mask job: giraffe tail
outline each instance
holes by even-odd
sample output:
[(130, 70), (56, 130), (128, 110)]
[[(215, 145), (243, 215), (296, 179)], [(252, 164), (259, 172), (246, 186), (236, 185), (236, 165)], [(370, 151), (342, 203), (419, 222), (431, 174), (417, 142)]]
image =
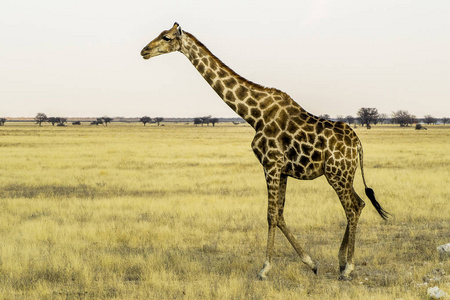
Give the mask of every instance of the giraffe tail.
[(366, 183), (364, 175), (363, 164), (363, 150), (361, 142), (358, 146), (358, 151), (360, 163), (361, 172), (363, 181), (365, 188), (365, 192), (367, 196), (377, 211), (384, 220), (387, 220), (388, 216), (391, 215), (391, 214), (384, 210), (376, 199), (375, 196), (373, 189), (369, 188)]

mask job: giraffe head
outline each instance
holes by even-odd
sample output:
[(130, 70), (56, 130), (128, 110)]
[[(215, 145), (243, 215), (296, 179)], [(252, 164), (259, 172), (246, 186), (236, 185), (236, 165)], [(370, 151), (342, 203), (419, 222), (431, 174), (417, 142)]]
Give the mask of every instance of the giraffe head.
[(180, 50), (181, 48), (181, 40), (183, 33), (178, 23), (175, 23), (171, 29), (163, 31), (158, 37), (153, 40), (141, 51), (141, 55), (142, 55), (144, 59), (148, 59), (152, 57)]

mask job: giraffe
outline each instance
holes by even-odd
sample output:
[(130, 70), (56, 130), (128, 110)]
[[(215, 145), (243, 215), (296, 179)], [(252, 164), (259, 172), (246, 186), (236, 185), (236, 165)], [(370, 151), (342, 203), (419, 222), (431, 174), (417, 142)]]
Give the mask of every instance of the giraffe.
[(361, 142), (350, 126), (342, 122), (335, 122), (317, 117), (307, 112), (288, 95), (277, 89), (264, 87), (247, 80), (236, 73), (215, 56), (196, 38), (191, 34), (182, 30), (177, 22), (171, 29), (164, 31), (140, 51), (145, 60), (163, 54), (178, 51), (185, 55), (204, 78), (229, 107), (233, 110), (255, 129), (255, 135), (251, 144), (252, 150), (263, 167), (268, 193), (268, 208), (267, 212), (268, 230), (267, 244), (263, 268), (258, 274), (258, 279), (265, 280), (272, 265), (275, 231), (279, 228), (298, 254), (302, 262), (309, 266), (317, 276), (319, 263), (313, 261), (301, 246), (286, 224), (283, 213), (284, 209), (287, 178), (291, 177), (302, 180), (311, 180), (324, 175), (337, 194), (344, 209), (347, 220), (346, 230), (338, 253), (340, 280), (352, 280), (350, 275), (354, 268), (354, 254), (356, 227), (365, 203), (357, 194), (352, 186), (359, 159), (366, 194), (382, 218), (387, 219), (389, 214), (378, 203), (372, 189), (366, 186), (363, 170), (363, 150)]

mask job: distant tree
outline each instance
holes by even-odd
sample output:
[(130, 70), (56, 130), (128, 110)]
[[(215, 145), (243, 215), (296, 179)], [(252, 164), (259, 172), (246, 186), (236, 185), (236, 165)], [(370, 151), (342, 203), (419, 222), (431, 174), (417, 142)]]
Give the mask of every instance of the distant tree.
[(319, 118), (326, 119), (326, 120), (330, 120), (330, 115), (328, 114), (322, 114), (324, 115), (319, 115)]
[(211, 119), (211, 115), (207, 115), (209, 116), (205, 116), (201, 118), (203, 123), (202, 125), (203, 127), (203, 124), (207, 124), (208, 127)]
[(361, 121), (362, 126), (363, 125), (366, 125), (366, 128), (370, 130), (371, 126), (370, 124), (375, 124), (377, 121), (379, 116), (378, 114), (378, 110), (375, 108), (360, 108), (357, 113)]
[(350, 125), (354, 123), (355, 123), (355, 118), (353, 116), (349, 115), (345, 117), (346, 122)]
[(58, 118), (58, 122), (57, 126), (65, 126), (65, 123), (67, 123), (67, 118), (60, 117)]
[(231, 122), (235, 125), (239, 125), (241, 123), (239, 122), (233, 122), (235, 121)]
[(155, 121), (158, 125), (159, 126), (160, 126), (160, 122), (164, 121), (164, 118), (162, 117), (157, 117), (154, 119)]
[(39, 126), (42, 126), (42, 123), (46, 121), (47, 119), (47, 117), (45, 113), (37, 113), (37, 115), (36, 115), (34, 120), (35, 120), (38, 125), (39, 123)]
[(6, 118), (0, 118), (0, 126), (4, 126), (5, 122), (6, 122)]
[(214, 127), (215, 125), (215, 124), (219, 122), (219, 119), (217, 118), (211, 118), (210, 121), (211, 122)]
[(388, 115), (383, 113), (384, 114), (379, 114), (377, 121), (378, 122), (374, 124), (377, 124), (379, 123), (382, 124), (389, 118)]
[(152, 119), (150, 117), (146, 116), (140, 118), (140, 123), (141, 121), (144, 125), (145, 127), (146, 125), (146, 123), (150, 123)]
[(424, 119), (424, 123), (429, 124), (427, 125), (434, 124), (437, 122), (437, 119), (430, 115), (425, 115), (423, 121)]
[(194, 125), (198, 125), (203, 123), (202, 122), (201, 118), (197, 117), (195, 118), (194, 119)]
[(64, 125), (67, 121), (67, 118), (59, 117), (48, 117), (46, 121), (49, 123), (51, 123), (53, 127), (56, 123), (57, 125), (58, 126), (66, 126)]
[(336, 120), (341, 122), (345, 122), (346, 120), (346, 118), (345, 117), (341, 115), (337, 115)]
[(76, 121), (72, 122), (72, 125), (81, 125), (81, 122), (79, 121)]
[(107, 124), (112, 122), (111, 121), (114, 119), (107, 116), (105, 116), (101, 118), (103, 122), (105, 125), (105, 126), (109, 125)]
[[(194, 118), (194, 124), (196, 125), (201, 124), (203, 126), (205, 124), (209, 125), (209, 123), (212, 123), (212, 120), (210, 115), (207, 115), (209, 116), (199, 117)], [(215, 123), (216, 123), (219, 121), (217, 120)], [(214, 124), (213, 125), (214, 127)]]
[(442, 122), (445, 126), (448, 122), (449, 124), (450, 119), (446, 117), (443, 117), (442, 120)]
[(51, 125), (53, 126), (60, 121), (57, 120), (60, 118), (54, 117), (48, 117), (46, 121), (49, 123), (53, 124)]
[(392, 115), (392, 122), (396, 124), (398, 124), (402, 127), (408, 126), (411, 125), (417, 121), (415, 116), (408, 113), (408, 111), (402, 110), (398, 110), (397, 112), (393, 112)]

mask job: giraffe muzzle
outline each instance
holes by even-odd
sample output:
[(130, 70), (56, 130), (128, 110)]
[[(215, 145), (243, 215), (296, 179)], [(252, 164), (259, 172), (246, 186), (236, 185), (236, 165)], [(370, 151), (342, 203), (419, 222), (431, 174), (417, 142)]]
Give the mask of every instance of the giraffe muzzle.
[(148, 60), (151, 56), (150, 49), (147, 47), (146, 47), (141, 51), (141, 55), (144, 59)]

